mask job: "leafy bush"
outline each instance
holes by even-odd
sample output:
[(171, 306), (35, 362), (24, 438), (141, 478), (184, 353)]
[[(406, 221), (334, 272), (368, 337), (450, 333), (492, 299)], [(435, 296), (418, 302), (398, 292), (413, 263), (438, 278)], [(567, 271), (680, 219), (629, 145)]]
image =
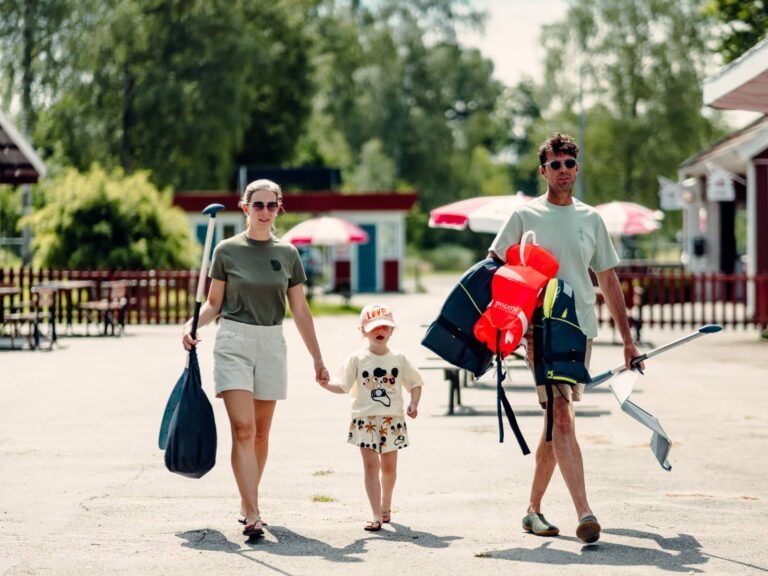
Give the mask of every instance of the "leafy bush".
[(477, 259), (473, 250), (459, 245), (447, 244), (423, 253), (423, 258), (431, 264), (436, 271), (461, 271), (465, 270), (475, 263)]
[(92, 268), (155, 269), (171, 269), (188, 268), (195, 265), (200, 249), (194, 241), (184, 212), (172, 206), (171, 190), (159, 191), (150, 182), (148, 172), (138, 172), (126, 177), (120, 169), (110, 174), (98, 167), (94, 167), (87, 173), (83, 174), (71, 169), (42, 183), (43, 207), (21, 222), (29, 222), (33, 229), (35, 254), (34, 261), (36, 266), (78, 269)]

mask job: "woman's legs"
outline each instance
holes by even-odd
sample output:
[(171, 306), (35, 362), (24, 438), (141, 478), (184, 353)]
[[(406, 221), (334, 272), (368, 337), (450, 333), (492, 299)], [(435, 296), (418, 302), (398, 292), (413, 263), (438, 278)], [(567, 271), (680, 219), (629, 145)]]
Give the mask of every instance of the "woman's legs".
[(232, 436), (232, 446), (231, 461), (233, 470), (243, 506), (243, 512), (249, 525), (258, 519), (258, 487), (259, 469), (254, 447), (256, 428), (253, 395), (250, 391), (236, 390), (230, 390), (222, 393), (229, 418)]
[(378, 453), (373, 450), (366, 448), (360, 448), (364, 469), (364, 479), (365, 487), (373, 515), (373, 522), (382, 522), (382, 511), (381, 504), (382, 500), (381, 489), (381, 484), (379, 479), (380, 463)]
[(381, 503), (382, 511), (391, 512), (391, 505), (393, 492), (397, 476), (397, 461), (398, 451), (394, 450), (380, 455), (381, 469), (381, 478), (382, 494)]
[[(255, 426), (254, 451), (258, 467), (257, 482), (257, 486), (260, 484), (268, 456), (269, 440), (269, 435), (274, 412), (277, 401), (254, 400)], [(257, 505), (257, 513), (261, 512)]]

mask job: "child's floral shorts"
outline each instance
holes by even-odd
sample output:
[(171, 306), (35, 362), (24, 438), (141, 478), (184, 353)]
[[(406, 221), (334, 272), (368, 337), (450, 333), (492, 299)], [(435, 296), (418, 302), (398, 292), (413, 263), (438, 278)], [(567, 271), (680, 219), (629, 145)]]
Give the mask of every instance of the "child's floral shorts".
[(351, 444), (383, 453), (401, 449), (409, 445), (407, 427), (404, 418), (395, 416), (363, 416), (352, 419), (349, 429), (347, 441)]

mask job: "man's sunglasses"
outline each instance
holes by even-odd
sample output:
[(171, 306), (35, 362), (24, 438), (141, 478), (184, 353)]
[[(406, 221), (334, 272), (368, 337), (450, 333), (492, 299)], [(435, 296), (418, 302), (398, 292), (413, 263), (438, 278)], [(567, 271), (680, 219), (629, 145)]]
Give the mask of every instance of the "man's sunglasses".
[(577, 164), (577, 159), (570, 158), (563, 161), (557, 160), (553, 160), (549, 162), (542, 164), (542, 166), (549, 166), (551, 169), (556, 171), (560, 169), (563, 164), (568, 169), (573, 169)]
[(272, 201), (265, 203), (261, 201), (254, 201), (249, 203), (252, 208), (256, 211), (261, 211), (266, 208), (269, 212), (276, 212), (280, 206), (280, 202)]

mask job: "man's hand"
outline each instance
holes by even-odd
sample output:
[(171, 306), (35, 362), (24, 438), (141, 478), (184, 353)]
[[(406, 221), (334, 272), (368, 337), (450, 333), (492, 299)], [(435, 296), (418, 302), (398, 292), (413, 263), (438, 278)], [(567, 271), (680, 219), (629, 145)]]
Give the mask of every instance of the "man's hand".
[[(631, 361), (635, 358), (641, 355), (634, 342), (630, 341), (630, 342), (624, 344), (624, 353), (625, 365), (628, 369), (632, 369)], [(645, 370), (644, 362), (640, 362), (637, 366), (641, 372)]]

